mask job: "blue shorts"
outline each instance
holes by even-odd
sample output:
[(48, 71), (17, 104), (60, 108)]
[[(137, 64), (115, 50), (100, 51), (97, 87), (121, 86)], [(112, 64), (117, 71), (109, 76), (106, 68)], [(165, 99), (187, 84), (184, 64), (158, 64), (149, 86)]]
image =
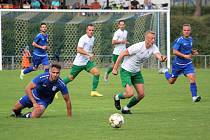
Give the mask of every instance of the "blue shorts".
[[(24, 95), (26, 96), (21, 97), (19, 101), (22, 106), (24, 107), (28, 107), (29, 108), (33, 107), (33, 105), (31, 101), (28, 96), (29, 95)], [(40, 99), (35, 99), (37, 103), (37, 104), (42, 105), (46, 108), (48, 108), (46, 107), (50, 104), (45, 101)]]
[(185, 75), (190, 74), (194, 74), (195, 72), (195, 71), (194, 67), (192, 63), (185, 65), (178, 65), (175, 63), (173, 63), (172, 68), (172, 78), (177, 78), (179, 75), (184, 74)]
[(49, 62), (47, 54), (46, 56), (38, 56), (33, 54), (33, 65), (35, 68), (39, 68), (37, 67), (41, 64), (47, 66), (45, 65), (49, 65)]

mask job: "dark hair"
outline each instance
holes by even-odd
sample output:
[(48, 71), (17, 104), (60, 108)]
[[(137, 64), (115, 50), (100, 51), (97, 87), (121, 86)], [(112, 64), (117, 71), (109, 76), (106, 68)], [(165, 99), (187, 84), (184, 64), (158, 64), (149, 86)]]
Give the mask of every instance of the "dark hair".
[(54, 67), (60, 70), (61, 69), (61, 65), (57, 63), (52, 63), (51, 66), (52, 69)]
[(48, 25), (46, 23), (42, 22), (40, 25), (40, 27), (43, 25)]
[(95, 26), (92, 24), (88, 24), (87, 27), (91, 26)]
[(124, 22), (125, 24), (125, 20), (120, 20), (119, 19), (118, 24), (120, 24), (120, 22)]

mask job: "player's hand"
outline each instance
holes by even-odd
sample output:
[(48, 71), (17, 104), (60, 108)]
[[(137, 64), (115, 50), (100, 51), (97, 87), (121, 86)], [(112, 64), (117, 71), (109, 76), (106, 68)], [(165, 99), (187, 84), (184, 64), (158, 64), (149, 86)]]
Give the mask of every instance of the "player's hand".
[(95, 55), (93, 54), (88, 54), (90, 60), (92, 60), (93, 59)]
[(46, 50), (47, 48), (47, 46), (42, 46), (42, 49)]
[(113, 75), (117, 75), (118, 73), (119, 72), (115, 69), (113, 69), (112, 72)]
[(161, 55), (161, 62), (166, 62), (167, 61), (167, 57), (163, 55)]
[(126, 39), (125, 44), (130, 44)]
[(192, 55), (190, 54), (186, 55), (184, 55), (184, 58), (188, 59), (192, 59)]
[(192, 55), (198, 55), (199, 54), (197, 49), (193, 49), (192, 51)]

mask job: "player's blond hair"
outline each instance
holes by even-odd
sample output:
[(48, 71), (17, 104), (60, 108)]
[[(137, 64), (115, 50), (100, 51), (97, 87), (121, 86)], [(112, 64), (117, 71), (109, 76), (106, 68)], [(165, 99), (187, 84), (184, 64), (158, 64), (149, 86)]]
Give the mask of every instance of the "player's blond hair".
[(157, 34), (153, 31), (150, 30), (146, 31), (145, 36), (145, 38), (146, 38), (148, 34), (153, 34), (153, 35)]

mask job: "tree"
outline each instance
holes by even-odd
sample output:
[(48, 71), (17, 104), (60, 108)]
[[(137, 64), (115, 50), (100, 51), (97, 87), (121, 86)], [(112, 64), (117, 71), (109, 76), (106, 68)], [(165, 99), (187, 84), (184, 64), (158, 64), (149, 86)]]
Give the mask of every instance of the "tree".
[(201, 10), (202, 0), (196, 0), (196, 5), (195, 9), (194, 16), (201, 16)]

